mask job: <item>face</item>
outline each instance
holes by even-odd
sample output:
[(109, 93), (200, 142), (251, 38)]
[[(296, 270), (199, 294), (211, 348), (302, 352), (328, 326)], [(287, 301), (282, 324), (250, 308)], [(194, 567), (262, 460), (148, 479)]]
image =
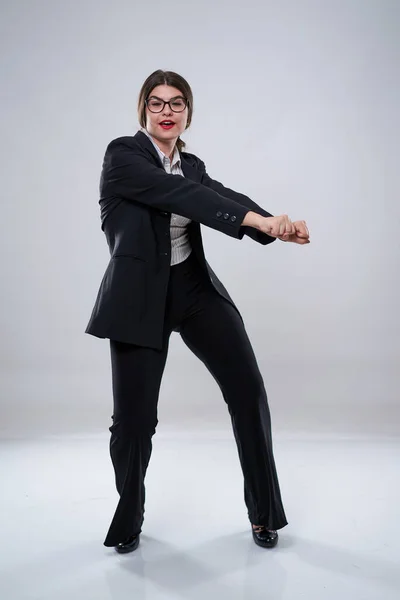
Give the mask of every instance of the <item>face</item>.
[[(152, 136), (161, 141), (174, 141), (183, 133), (186, 128), (188, 117), (188, 106), (181, 112), (173, 112), (167, 103), (161, 112), (155, 113), (150, 111), (146, 105), (146, 129)], [(168, 102), (172, 99), (176, 99), (176, 103), (171, 103), (173, 107), (179, 105), (180, 100), (183, 96), (182, 92), (177, 88), (167, 85), (160, 85), (153, 88), (149, 95), (148, 100), (151, 98), (161, 108), (162, 104), (156, 101), (157, 98)], [(170, 121), (173, 125), (162, 125), (166, 121)]]

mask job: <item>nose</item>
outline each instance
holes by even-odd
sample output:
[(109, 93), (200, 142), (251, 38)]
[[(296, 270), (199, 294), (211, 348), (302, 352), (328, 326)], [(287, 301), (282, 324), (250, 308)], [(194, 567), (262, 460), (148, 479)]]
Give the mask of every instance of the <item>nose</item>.
[(168, 115), (169, 117), (172, 113), (173, 112), (170, 107), (169, 104), (165, 104), (163, 112), (163, 115)]

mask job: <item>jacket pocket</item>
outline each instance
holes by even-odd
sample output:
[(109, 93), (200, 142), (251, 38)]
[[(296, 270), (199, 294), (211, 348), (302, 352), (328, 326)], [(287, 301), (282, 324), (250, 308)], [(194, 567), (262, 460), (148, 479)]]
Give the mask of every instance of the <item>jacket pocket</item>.
[(144, 258), (136, 254), (126, 253), (119, 253), (112, 255), (111, 259), (118, 258), (131, 258), (144, 262), (148, 262), (147, 259)]

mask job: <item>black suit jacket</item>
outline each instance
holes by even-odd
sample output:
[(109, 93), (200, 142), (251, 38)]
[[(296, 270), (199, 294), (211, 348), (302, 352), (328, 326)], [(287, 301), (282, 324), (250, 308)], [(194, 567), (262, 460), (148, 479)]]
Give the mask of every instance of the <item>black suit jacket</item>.
[(242, 239), (245, 234), (264, 246), (276, 239), (251, 228), (240, 225), (249, 209), (265, 216), (272, 216), (249, 198), (226, 187), (209, 177), (204, 164), (196, 155), (181, 151), (181, 166), (185, 177), (166, 173), (153, 144), (143, 132), (139, 131), (135, 135), (117, 138), (107, 146), (100, 181), (101, 226), (106, 236), (111, 256), (102, 280), (91, 316), (85, 332), (92, 335), (159, 349), (162, 349), (163, 323), (171, 257), (170, 216), (174, 213), (192, 219), (188, 230), (193, 251), (217, 291), (238, 310), (228, 293), (205, 259), (200, 223), (235, 238)]

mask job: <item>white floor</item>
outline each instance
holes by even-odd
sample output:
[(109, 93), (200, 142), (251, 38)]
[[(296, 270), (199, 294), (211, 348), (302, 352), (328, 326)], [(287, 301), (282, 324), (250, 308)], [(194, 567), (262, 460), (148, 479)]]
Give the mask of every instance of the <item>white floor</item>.
[(146, 480), (147, 497), (145, 521), (139, 549), (130, 554), (120, 555), (102, 544), (117, 501), (108, 449), (108, 434), (3, 441), (0, 445), (1, 508), (0, 597), (9, 600), (92, 600), (131, 598), (142, 600), (224, 600), (296, 600), (300, 598), (322, 600), (391, 600), (400, 598), (400, 491), (399, 486), (400, 440), (395, 438), (377, 439), (327, 437), (323, 439), (274, 435), (275, 456), (289, 525), (282, 529), (278, 546), (273, 549), (258, 548), (252, 540), (243, 499), (243, 481), (231, 432), (214, 433), (158, 431), (153, 439), (153, 452)]

